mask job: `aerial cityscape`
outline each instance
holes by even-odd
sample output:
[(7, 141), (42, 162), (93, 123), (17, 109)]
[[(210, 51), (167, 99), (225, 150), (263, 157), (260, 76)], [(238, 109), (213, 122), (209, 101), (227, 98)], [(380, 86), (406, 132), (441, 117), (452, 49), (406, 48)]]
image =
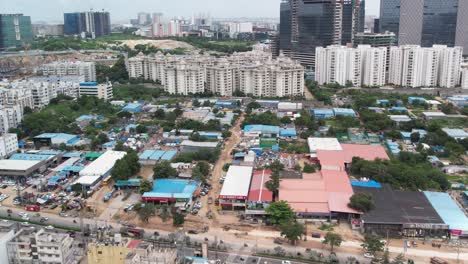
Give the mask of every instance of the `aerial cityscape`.
[(0, 264), (288, 264), (319, 263), (368, 264), (468, 264), (468, 0), (185, 0), (85, 1), (55, 0), (11, 0), (0, 4)]

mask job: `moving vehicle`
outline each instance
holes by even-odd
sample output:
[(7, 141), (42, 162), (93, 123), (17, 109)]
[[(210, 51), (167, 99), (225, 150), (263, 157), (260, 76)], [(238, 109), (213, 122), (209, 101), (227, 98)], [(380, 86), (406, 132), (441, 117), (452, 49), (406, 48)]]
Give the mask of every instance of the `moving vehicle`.
[(440, 258), (436, 257), (432, 257), (430, 261), (431, 264), (448, 264), (448, 262)]
[(129, 228), (128, 227), (127, 232), (135, 237), (143, 237), (145, 231), (143, 230), (145, 229)]
[(374, 257), (375, 256), (371, 253), (369, 252), (366, 252), (366, 254), (365, 252), (363, 256), (366, 258), (373, 259)]
[(50, 230), (56, 229), (53, 227), (55, 226), (49, 225), (45, 227), (45, 229)]
[(27, 211), (38, 212), (40, 211), (40, 206), (36, 205), (28, 205), (23, 208)]

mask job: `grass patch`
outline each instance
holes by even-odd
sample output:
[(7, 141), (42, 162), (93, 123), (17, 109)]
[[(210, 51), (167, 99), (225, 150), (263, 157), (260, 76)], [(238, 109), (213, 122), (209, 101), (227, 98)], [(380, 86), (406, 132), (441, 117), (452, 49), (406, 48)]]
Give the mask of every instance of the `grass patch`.
[(334, 231), (334, 226), (332, 225), (327, 224), (323, 223), (319, 228), (320, 230), (325, 231)]

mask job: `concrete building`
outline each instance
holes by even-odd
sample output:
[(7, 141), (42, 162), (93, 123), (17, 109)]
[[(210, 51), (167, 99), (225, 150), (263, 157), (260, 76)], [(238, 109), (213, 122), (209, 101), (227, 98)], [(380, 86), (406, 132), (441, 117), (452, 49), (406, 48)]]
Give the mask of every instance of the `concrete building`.
[(87, 247), (87, 264), (124, 264), (126, 257), (130, 250), (124, 245), (115, 245), (93, 244), (89, 244)]
[(14, 153), (18, 150), (18, 143), (17, 134), (11, 133), (6, 133), (0, 136), (0, 158), (5, 158), (10, 155)]
[(80, 83), (78, 94), (80, 96), (86, 95), (87, 96), (94, 96), (104, 100), (111, 100), (113, 97), (113, 88), (111, 83), (99, 84), (95, 82), (83, 82), (85, 83)]
[(36, 37), (40, 37), (59, 36), (63, 36), (64, 34), (64, 25), (62, 24), (48, 25), (50, 24), (33, 24), (32, 27), (32, 31), (34, 36)]
[(37, 263), (46, 264), (52, 264), (56, 263), (71, 264), (75, 262), (74, 255), (75, 250), (73, 246), (73, 239), (67, 233), (52, 233), (48, 232), (43, 229), (37, 232), (29, 229), (22, 229), (17, 233), (16, 233), (12, 239), (7, 242), (7, 251), (8, 259), (10, 264), (33, 264)]
[(62, 76), (67, 75), (84, 76), (86, 82), (91, 82), (96, 81), (96, 67), (94, 62), (70, 61), (63, 61), (61, 62), (55, 62), (43, 65), (37, 68), (36, 71), (41, 74), (45, 76), (53, 75)]
[(462, 78), (461, 83), (461, 88), (464, 89), (468, 89), (468, 69), (467, 67), (463, 67), (461, 70), (461, 74)]
[(0, 106), (0, 133), (6, 133), (8, 132), (10, 128), (16, 128), (21, 122), (23, 118), (23, 107), (22, 109), (20, 105), (16, 105), (12, 106), (8, 106), (6, 107)]
[(206, 68), (206, 89), (212, 92), (221, 96), (232, 96), (234, 89), (234, 78), (235, 70), (233, 66), (229, 64), (228, 60), (222, 60), (218, 65), (208, 66)]

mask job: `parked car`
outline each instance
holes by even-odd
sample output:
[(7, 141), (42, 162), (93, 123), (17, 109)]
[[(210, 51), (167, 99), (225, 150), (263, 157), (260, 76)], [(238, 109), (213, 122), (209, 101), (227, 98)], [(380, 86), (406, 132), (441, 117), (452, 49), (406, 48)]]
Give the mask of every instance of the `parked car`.
[(366, 258), (373, 259), (374, 257), (375, 256), (371, 253), (369, 252), (366, 252), (366, 254), (365, 252), (363, 256)]
[(313, 232), (311, 236), (314, 238), (321, 238), (321, 234), (319, 233)]
[(45, 229), (50, 230), (56, 229), (53, 227), (55, 226), (49, 225), (45, 227)]
[(198, 231), (194, 230), (188, 230), (188, 232), (186, 233), (191, 234), (198, 234)]

